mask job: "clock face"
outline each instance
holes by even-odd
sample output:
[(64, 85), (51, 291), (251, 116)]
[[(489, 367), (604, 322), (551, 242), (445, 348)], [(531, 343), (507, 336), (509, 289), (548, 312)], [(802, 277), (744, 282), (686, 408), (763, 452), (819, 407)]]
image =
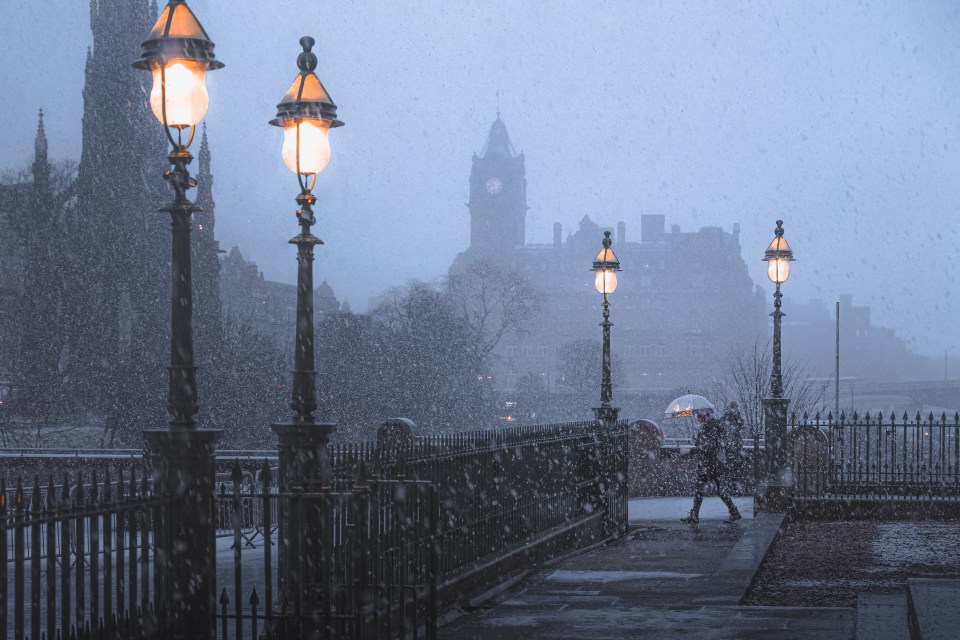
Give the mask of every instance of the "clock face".
[(486, 183), (486, 189), (490, 195), (494, 195), (499, 193), (502, 189), (502, 181), (498, 178), (495, 177), (490, 179)]

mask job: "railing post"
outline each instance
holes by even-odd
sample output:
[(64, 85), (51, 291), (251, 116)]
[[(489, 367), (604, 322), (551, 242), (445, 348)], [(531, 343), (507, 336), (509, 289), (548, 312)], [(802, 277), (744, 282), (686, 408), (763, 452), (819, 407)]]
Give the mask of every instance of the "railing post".
[[(275, 631), (274, 636), (293, 639), (311, 637), (321, 631), (322, 625), (317, 623), (321, 609), (322, 578), (321, 574), (323, 547), (322, 523), (319, 500), (301, 501), (299, 505), (288, 497), (282, 500), (278, 517), (282, 534), (279, 541), (278, 578), (282, 610), (299, 612), (298, 620), (292, 621), (292, 627)], [(297, 423), (272, 424), (272, 428), (278, 437), (279, 463), (278, 487), (281, 495), (315, 493), (330, 486), (331, 473), (328, 449), (329, 440), (337, 425), (328, 423)]]
[(162, 571), (167, 578), (164, 582), (169, 602), (158, 603), (161, 607), (166, 605), (172, 637), (181, 640), (208, 640), (214, 637), (216, 609), (215, 577), (216, 573), (215, 521), (213, 512), (215, 483), (214, 446), (222, 432), (209, 430), (157, 430), (145, 432), (150, 452), (150, 461), (155, 477), (155, 486), (159, 487), (165, 502), (162, 516), (168, 521), (162, 541), (155, 550), (155, 571)]

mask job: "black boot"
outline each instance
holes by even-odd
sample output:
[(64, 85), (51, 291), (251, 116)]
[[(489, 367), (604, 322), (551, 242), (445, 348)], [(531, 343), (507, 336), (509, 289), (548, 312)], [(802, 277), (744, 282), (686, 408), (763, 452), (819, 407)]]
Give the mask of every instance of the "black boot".
[(699, 524), (699, 518), (697, 513), (691, 510), (688, 516), (680, 519), (681, 522), (687, 524)]
[(743, 518), (742, 516), (735, 506), (730, 511), (729, 518), (723, 522), (731, 524)]

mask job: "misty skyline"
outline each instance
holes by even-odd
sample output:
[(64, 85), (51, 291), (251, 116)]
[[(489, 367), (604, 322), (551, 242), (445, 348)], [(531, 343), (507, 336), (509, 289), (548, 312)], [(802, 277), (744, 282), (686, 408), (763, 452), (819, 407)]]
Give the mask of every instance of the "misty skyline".
[[(960, 7), (948, 2), (780, 3), (604, 3), (589, 7), (574, 3), (363, 3), (349, 7), (285, 1), (238, 6), (221, 0), (191, 1), (227, 68), (209, 75), (210, 107), (206, 117), (212, 152), (218, 235), (223, 249), (236, 245), (273, 280), (295, 281), (295, 250), (285, 242), (295, 233), (296, 178), (280, 160), (281, 131), (266, 124), (296, 72), (297, 38), (308, 33), (317, 39), (318, 72), (347, 126), (331, 132), (331, 165), (318, 177), (317, 233), (327, 244), (317, 250), (317, 280), (328, 280), (340, 299), (363, 311), (371, 298), (412, 278), (435, 280), (469, 243), (468, 182), (471, 155), (481, 150), (498, 105), (515, 149), (525, 152), (528, 187), (527, 242), (549, 243), (555, 221), (571, 232), (585, 213), (604, 226), (626, 221), (628, 240), (639, 240), (641, 213), (659, 213), (685, 230), (740, 223), (743, 254), (755, 282), (772, 291), (760, 259), (780, 217), (798, 261), (784, 289), (784, 311), (790, 315), (791, 298), (832, 301), (847, 293), (873, 310), (874, 323), (894, 328), (921, 352), (938, 357), (956, 344), (959, 302), (953, 292), (958, 236), (951, 216), (960, 201), (960, 91), (955, 76), (960, 64)], [(32, 161), (37, 109), (43, 106), (52, 160), (79, 159), (84, 61), (91, 42), (87, 1), (51, 0), (43, 6), (8, 6), (0, 31), (5, 48), (3, 108), (7, 137), (0, 170), (21, 168)]]

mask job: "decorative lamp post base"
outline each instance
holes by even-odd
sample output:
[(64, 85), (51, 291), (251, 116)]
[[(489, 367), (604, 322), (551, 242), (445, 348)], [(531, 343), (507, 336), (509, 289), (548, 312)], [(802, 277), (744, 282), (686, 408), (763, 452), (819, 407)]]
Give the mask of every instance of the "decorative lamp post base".
[(170, 524), (157, 544), (157, 570), (167, 577), (171, 593), (165, 594), (175, 607), (172, 613), (173, 637), (178, 640), (206, 640), (213, 637), (212, 619), (208, 612), (216, 610), (215, 571), (215, 525), (213, 507), (215, 491), (215, 444), (223, 432), (219, 430), (149, 430), (144, 432), (153, 473), (154, 491), (169, 499), (165, 521)]
[(757, 488), (755, 495), (755, 508), (756, 512), (784, 513), (788, 507), (792, 496), (793, 484), (791, 470), (788, 464), (786, 445), (787, 433), (787, 412), (790, 400), (786, 398), (763, 398), (765, 433), (764, 466), (764, 479)]
[(289, 497), (280, 500), (277, 518), (281, 525), (278, 555), (279, 562), (278, 573), (282, 607), (293, 617), (277, 621), (272, 633), (277, 637), (303, 638), (326, 637), (330, 630), (322, 627), (323, 587), (323, 532), (330, 516), (326, 513), (330, 503), (324, 502), (323, 494), (330, 490), (332, 479), (328, 446), (330, 437), (336, 430), (336, 425), (332, 423), (292, 422), (271, 425), (278, 438), (279, 462), (279, 491)]
[(325, 486), (329, 486), (330, 473), (327, 449), (330, 437), (336, 430), (336, 423), (309, 423), (291, 422), (273, 424), (271, 428), (278, 436), (279, 463), (280, 475), (278, 486), (285, 492), (296, 490), (315, 492)]

